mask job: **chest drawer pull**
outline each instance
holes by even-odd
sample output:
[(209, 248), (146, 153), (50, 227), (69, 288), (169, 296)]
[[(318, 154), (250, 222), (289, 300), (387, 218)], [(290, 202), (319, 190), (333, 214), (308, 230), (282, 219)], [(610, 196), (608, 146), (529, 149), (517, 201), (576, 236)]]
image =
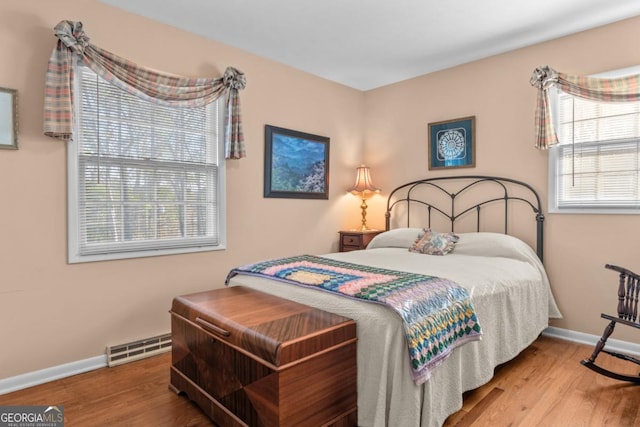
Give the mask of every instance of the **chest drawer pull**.
[(218, 335), (226, 337), (230, 336), (230, 332), (211, 323), (198, 317), (194, 321), (205, 329)]

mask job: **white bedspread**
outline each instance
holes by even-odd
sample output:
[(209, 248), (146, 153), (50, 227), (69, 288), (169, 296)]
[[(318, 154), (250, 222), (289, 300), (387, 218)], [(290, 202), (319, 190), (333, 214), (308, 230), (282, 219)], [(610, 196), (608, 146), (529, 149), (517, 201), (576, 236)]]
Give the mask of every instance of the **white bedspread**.
[[(407, 350), (400, 318), (385, 306), (354, 300), (330, 293), (250, 276), (240, 275), (233, 278), (229, 285), (242, 285), (342, 315), (356, 320), (358, 339), (358, 425), (364, 427), (384, 427), (441, 426), (448, 416), (462, 407), (462, 392), (481, 386), (493, 377), (494, 367), (511, 359), (536, 339), (541, 331), (547, 327), (549, 317), (561, 317), (552, 296), (546, 274), (535, 254), (527, 245), (516, 239), (506, 241), (509, 258), (504, 257), (502, 238), (497, 246), (487, 246), (475, 238), (466, 240), (461, 235), (460, 248), (445, 256), (436, 256), (412, 253), (405, 248), (382, 247), (360, 251), (330, 254), (324, 256), (349, 262), (448, 278), (465, 287), (469, 292), (484, 333), (482, 340), (466, 344), (459, 348), (434, 371), (430, 380), (421, 386), (416, 386), (412, 381)], [(494, 237), (488, 234), (489, 241), (493, 242)], [(479, 250), (486, 256), (477, 256)]]

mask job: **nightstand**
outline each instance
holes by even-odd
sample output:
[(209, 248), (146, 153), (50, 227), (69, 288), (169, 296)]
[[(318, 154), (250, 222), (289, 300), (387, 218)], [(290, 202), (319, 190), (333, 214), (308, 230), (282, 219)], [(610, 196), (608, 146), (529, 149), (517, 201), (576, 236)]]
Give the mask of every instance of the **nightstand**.
[(344, 252), (356, 250), (365, 249), (367, 246), (375, 236), (383, 232), (383, 230), (368, 230), (364, 231), (358, 230), (350, 230), (348, 231), (339, 231), (340, 236), (339, 247), (339, 252)]

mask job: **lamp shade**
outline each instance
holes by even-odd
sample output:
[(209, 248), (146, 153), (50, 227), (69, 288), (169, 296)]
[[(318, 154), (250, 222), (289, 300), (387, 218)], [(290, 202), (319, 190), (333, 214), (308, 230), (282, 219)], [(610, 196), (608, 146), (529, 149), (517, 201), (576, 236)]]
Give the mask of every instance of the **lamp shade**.
[(372, 192), (378, 192), (381, 190), (375, 187), (372, 182), (369, 167), (362, 165), (357, 168), (357, 172), (356, 179), (354, 186), (349, 191), (355, 194), (357, 193)]

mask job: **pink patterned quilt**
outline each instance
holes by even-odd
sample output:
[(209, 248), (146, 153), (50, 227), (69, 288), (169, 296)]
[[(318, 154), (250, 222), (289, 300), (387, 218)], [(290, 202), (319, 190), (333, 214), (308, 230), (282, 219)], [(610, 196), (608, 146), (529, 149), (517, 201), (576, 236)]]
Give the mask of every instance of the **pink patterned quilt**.
[(228, 273), (226, 285), (234, 275), (243, 274), (269, 278), (301, 286), (310, 287), (388, 306), (402, 318), (412, 371), (413, 381), (419, 385), (428, 380), (432, 370), (444, 360), (458, 346), (481, 338), (482, 331), (466, 289), (447, 279), (355, 264), (309, 255), (297, 256), (266, 261), (234, 268)]

